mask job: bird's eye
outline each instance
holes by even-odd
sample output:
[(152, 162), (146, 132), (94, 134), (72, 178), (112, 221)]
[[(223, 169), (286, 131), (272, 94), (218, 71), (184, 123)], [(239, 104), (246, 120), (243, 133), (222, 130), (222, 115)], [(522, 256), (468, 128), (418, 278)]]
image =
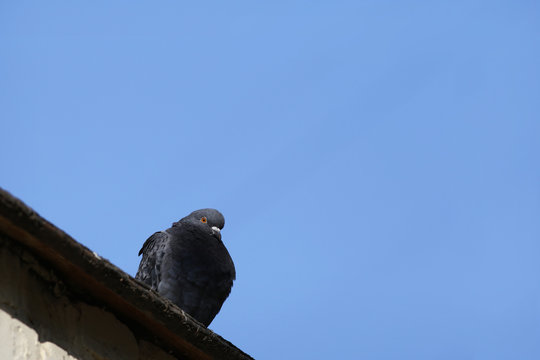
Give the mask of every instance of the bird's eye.
[(205, 217), (203, 217), (199, 220), (203, 223), (207, 223), (207, 218)]

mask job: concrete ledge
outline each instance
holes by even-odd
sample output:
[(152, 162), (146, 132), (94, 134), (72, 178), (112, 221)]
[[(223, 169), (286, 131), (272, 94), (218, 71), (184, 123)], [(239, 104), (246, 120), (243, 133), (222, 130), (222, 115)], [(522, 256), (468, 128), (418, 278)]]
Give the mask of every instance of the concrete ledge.
[(17, 198), (0, 188), (0, 233), (20, 244), (50, 269), (65, 283), (71, 293), (88, 303), (106, 309), (128, 326), (131, 331), (139, 337), (156, 345), (166, 352), (179, 358), (192, 359), (252, 359), (251, 357), (192, 318), (175, 305), (160, 296), (106, 260), (100, 257), (43, 218)]

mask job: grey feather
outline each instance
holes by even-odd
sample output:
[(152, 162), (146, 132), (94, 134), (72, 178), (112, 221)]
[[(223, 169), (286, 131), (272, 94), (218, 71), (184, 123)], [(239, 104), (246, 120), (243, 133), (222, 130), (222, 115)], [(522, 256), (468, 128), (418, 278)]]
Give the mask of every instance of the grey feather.
[[(220, 310), (223, 303), (230, 293), (236, 275), (233, 262), (221, 239), (220, 231), (224, 225), (223, 215), (214, 209), (202, 209), (194, 212), (177, 222), (169, 229), (155, 233), (146, 240), (139, 253), (142, 257), (136, 277), (163, 296), (169, 299), (204, 325), (208, 326)], [(206, 223), (200, 220), (205, 217)]]

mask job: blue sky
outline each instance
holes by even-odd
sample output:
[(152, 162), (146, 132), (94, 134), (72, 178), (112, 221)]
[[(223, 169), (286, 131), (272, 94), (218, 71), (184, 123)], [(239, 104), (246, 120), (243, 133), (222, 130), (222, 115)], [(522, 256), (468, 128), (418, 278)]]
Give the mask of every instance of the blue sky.
[(210, 327), (258, 359), (539, 359), (540, 355), (540, 11), (537, 1), (477, 1), (197, 2), (127, 2), (0, 1), (0, 184), (82, 243), (134, 276), (139, 260), (137, 253), (147, 237), (198, 208), (215, 207), (227, 218), (223, 236), (238, 269), (233, 292)]

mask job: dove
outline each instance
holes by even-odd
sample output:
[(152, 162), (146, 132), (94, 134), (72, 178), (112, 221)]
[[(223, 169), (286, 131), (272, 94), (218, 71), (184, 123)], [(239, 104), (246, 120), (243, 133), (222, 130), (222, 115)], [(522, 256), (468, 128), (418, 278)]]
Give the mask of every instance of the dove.
[(232, 259), (221, 238), (221, 234), (225, 221), (223, 215), (215, 209), (201, 209), (193, 212), (175, 223), (169, 228), (163, 231), (156, 232), (145, 241), (139, 253), (142, 257), (137, 273), (136, 278), (149, 286), (161, 295), (174, 303), (198, 321), (206, 326), (210, 324), (220, 310), (224, 302), (229, 295), (236, 276), (235, 267)]

